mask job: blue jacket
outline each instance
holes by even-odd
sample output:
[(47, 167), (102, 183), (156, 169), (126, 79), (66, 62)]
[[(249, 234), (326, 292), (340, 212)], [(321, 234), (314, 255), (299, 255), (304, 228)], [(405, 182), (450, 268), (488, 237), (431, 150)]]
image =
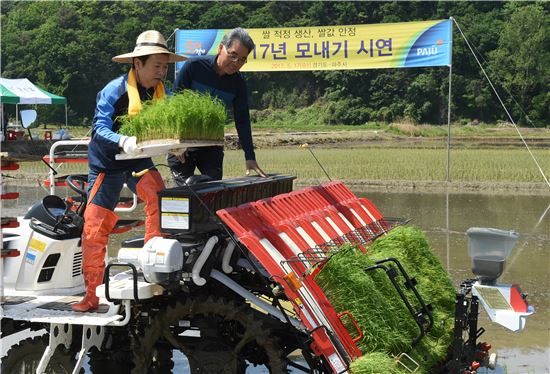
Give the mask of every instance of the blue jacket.
[[(128, 170), (132, 170), (138, 160), (115, 160), (115, 155), (120, 153), (118, 145), (121, 136), (118, 132), (120, 125), (117, 117), (127, 114), (128, 108), (128, 104), (127, 83), (128, 75), (126, 74), (111, 81), (97, 94), (95, 113), (93, 121), (92, 138), (90, 142), (88, 151), (89, 167), (96, 171), (110, 173), (116, 173)], [(138, 84), (138, 90), (142, 102), (151, 99), (154, 93), (154, 88), (146, 89)]]
[(214, 66), (217, 56), (202, 56), (191, 58), (186, 61), (178, 73), (174, 86), (174, 92), (181, 90), (186, 88), (202, 92), (207, 92), (223, 101), (227, 108), (232, 108), (236, 128), (238, 133), (240, 144), (244, 151), (246, 160), (255, 160), (255, 155), (253, 147), (248, 101), (247, 87), (244, 79), (241, 73), (219, 76), (215, 71)]

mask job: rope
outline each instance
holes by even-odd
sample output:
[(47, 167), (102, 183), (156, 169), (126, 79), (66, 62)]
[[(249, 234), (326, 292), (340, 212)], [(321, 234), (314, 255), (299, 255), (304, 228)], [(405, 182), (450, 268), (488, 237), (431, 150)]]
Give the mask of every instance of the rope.
[[(167, 44), (168, 44), (169, 40), (170, 42), (172, 38), (175, 34), (177, 30), (179, 30), (177, 27), (170, 35), (166, 40)], [(172, 40), (171, 44), (168, 45), (173, 46), (175, 43), (175, 37), (174, 40)]]
[[(508, 273), (511, 268), (516, 260), (526, 247), (526, 246), (529, 241), (530, 240), (526, 240), (523, 244), (520, 249), (516, 251), (512, 259), (508, 261), (505, 273)], [(550, 203), (542, 214), (537, 222), (529, 234), (528, 237), (532, 237), (533, 233), (535, 233), (538, 227), (545, 217), (550, 210)]]
[[(170, 35), (166, 40), (169, 50), (175, 51), (173, 52), (176, 53), (175, 49), (176, 45), (176, 38), (174, 37), (179, 28), (176, 28)], [(176, 64), (173, 65), (174, 71), (174, 80), (173, 80), (175, 83), (177, 73)], [(165, 80), (168, 75), (168, 70), (164, 79)], [(174, 87), (170, 87), (170, 91), (172, 91)], [(172, 69), (171, 67), (170, 70)]]
[(539, 164), (525, 140), (516, 124), (496, 89), (486, 72), (473, 49), (464, 33), (462, 31), (455, 18), (452, 18), (462, 36), (475, 59), (494, 92), (501, 105), (505, 111), (509, 119), (513, 125), (520, 138), (528, 151), (547, 185), (550, 189), (550, 182)]

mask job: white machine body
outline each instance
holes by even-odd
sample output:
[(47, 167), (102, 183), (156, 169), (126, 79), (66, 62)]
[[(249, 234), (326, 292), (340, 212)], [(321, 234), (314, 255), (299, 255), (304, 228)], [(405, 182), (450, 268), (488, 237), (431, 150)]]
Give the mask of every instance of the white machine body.
[(154, 237), (147, 242), (143, 248), (134, 248), (122, 247), (118, 253), (118, 261), (121, 263), (130, 263), (142, 270), (146, 281), (152, 283), (166, 284), (176, 280), (178, 274), (181, 270), (183, 266), (183, 252), (181, 244), (177, 240), (171, 239), (165, 239), (161, 237)]
[(19, 227), (14, 229), (3, 229), (3, 236), (4, 246), (20, 251), (20, 255), (16, 257), (6, 257), (3, 262), (4, 286), (6, 290), (23, 291), (31, 291), (41, 293), (55, 291), (61, 293), (65, 290), (69, 291), (84, 284), (82, 273), (82, 249), (80, 243), (80, 238), (74, 238), (62, 240), (56, 240), (36, 232), (29, 227), (30, 220), (18, 217)]
[(481, 303), (490, 317), (491, 321), (501, 325), (510, 330), (516, 332), (524, 330), (527, 317), (535, 312), (534, 306), (529, 306), (517, 285), (483, 285), (477, 281), (472, 288), (473, 294), (478, 297)]

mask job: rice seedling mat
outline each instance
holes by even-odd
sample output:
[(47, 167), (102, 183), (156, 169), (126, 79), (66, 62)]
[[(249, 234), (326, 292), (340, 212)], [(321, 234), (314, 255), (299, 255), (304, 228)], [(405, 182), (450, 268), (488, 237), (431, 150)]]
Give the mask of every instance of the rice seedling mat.
[(115, 157), (119, 160), (151, 157), (171, 153), (181, 153), (182, 149), (193, 147), (223, 145), (224, 139), (224, 126), (227, 119), (227, 115), (224, 104), (218, 99), (207, 94), (189, 90), (185, 90), (179, 93), (167, 97), (162, 100), (145, 101), (139, 112), (133, 116), (125, 115), (118, 117), (121, 123), (119, 134), (127, 136), (135, 136), (137, 140), (137, 146), (142, 152), (136, 155), (129, 155), (122, 153)]
[(147, 158), (167, 154), (167, 153), (180, 154), (185, 149), (189, 147), (221, 146), (223, 146), (223, 141), (203, 140), (188, 140), (166, 139), (155, 139), (153, 140), (149, 140), (138, 143), (138, 148), (143, 152), (131, 155), (124, 152), (123, 151), (115, 156), (116, 160), (123, 160)]
[[(430, 374), (437, 371), (437, 367), (444, 361), (452, 342), (454, 322), (455, 290), (449, 275), (431, 248), (424, 233), (419, 229), (409, 226), (402, 226), (393, 229), (384, 236), (378, 238), (369, 245), (367, 255), (352, 246), (346, 244), (336, 251), (316, 275), (316, 281), (338, 313), (345, 311), (351, 312), (364, 335), (357, 345), (364, 354), (350, 364), (351, 374)], [(434, 323), (431, 329), (416, 345), (412, 345), (413, 338), (418, 335), (418, 327), (406, 306), (400, 298), (388, 275), (381, 270), (366, 272), (365, 269), (386, 258), (397, 258), (409, 275), (416, 278), (418, 291), (427, 303), (431, 304)], [(416, 311), (418, 305), (409, 289), (404, 290)], [(399, 364), (395, 358), (403, 354), (407, 354)], [(348, 331), (353, 331), (353, 325), (346, 320)], [(397, 281), (401, 283), (404, 279), (400, 274)]]

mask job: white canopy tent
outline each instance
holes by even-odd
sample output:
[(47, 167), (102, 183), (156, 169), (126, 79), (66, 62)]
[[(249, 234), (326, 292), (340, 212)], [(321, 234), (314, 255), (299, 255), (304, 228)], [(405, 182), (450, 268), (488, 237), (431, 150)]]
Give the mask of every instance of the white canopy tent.
[(50, 104), (65, 105), (65, 125), (67, 126), (68, 121), (67, 108), (67, 101), (65, 97), (59, 96), (46, 91), (25, 78), (19, 79), (12, 79), (0, 78), (0, 98), (1, 108), (3, 112), (3, 104), (16, 104), (16, 122), (18, 122), (19, 110), (19, 104)]

